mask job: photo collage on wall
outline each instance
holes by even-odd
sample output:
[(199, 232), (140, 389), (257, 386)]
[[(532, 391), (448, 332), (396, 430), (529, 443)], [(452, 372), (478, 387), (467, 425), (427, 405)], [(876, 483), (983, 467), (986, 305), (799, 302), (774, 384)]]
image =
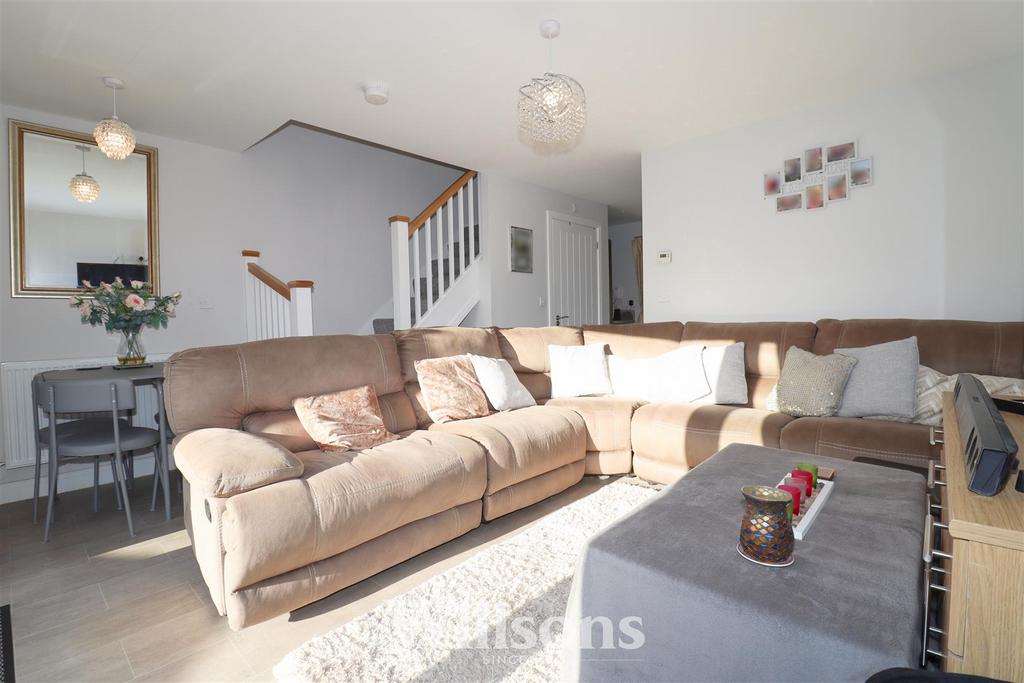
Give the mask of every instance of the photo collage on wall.
[(776, 213), (782, 213), (799, 209), (814, 210), (825, 208), (830, 203), (849, 199), (852, 190), (873, 184), (873, 158), (857, 156), (857, 142), (845, 142), (840, 144), (813, 147), (805, 150), (802, 155), (784, 159), (782, 169), (765, 172), (763, 179), (763, 194), (766, 199), (774, 197)]

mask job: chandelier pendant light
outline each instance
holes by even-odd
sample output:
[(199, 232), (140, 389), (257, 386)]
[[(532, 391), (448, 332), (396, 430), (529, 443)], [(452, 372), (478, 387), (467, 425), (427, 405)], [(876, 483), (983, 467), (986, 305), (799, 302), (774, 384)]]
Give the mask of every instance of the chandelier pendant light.
[[(550, 68), (550, 48), (549, 44), (549, 71), (520, 87), (518, 109), (520, 134), (530, 141), (544, 145), (553, 146), (568, 145), (574, 142), (582, 132), (586, 123), (586, 97), (584, 89), (578, 81), (567, 75), (555, 73)], [(545, 20), (540, 26), (540, 33), (545, 39), (552, 40), (560, 35), (560, 23), (555, 20)]]
[(84, 203), (91, 203), (97, 200), (100, 193), (100, 189), (99, 185), (95, 179), (86, 173), (85, 162), (85, 154), (91, 150), (87, 145), (76, 145), (76, 149), (80, 150), (82, 154), (82, 172), (73, 176), (70, 182), (69, 187), (72, 196), (76, 201)]
[(117, 78), (107, 76), (102, 78), (104, 85), (113, 91), (113, 113), (111, 117), (104, 119), (97, 124), (94, 130), (94, 137), (100, 149), (108, 158), (116, 160), (124, 160), (134, 151), (136, 143), (135, 133), (129, 125), (118, 118), (116, 107), (116, 92), (125, 88), (124, 82)]

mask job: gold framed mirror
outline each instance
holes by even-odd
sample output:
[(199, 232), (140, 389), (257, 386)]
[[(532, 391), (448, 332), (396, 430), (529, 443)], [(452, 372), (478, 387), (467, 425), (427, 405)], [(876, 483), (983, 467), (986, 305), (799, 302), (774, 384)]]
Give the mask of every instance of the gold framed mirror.
[(107, 159), (91, 135), (10, 119), (9, 125), (12, 297), (66, 298), (82, 293), (81, 280), (112, 282), (115, 277), (147, 282), (154, 293), (159, 291), (159, 260), (157, 174), (157, 148), (140, 145), (124, 160)]

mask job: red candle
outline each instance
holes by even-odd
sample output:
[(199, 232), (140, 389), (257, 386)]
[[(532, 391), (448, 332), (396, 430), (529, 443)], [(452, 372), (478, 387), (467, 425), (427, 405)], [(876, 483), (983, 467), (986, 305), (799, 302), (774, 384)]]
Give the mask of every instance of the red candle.
[(809, 472), (801, 470), (792, 470), (790, 474), (791, 477), (805, 480), (805, 496), (810, 497), (813, 490), (813, 474)]
[(777, 487), (780, 489), (789, 492), (793, 499), (793, 515), (800, 515), (801, 487), (785, 484), (784, 484)]

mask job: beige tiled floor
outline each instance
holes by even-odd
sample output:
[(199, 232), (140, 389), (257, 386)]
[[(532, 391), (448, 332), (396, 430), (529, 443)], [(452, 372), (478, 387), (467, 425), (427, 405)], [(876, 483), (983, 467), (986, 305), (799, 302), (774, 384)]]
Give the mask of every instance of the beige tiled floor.
[(309, 606), (239, 632), (232, 632), (213, 606), (192, 555), (178, 502), (169, 523), (160, 512), (148, 511), (150, 479), (139, 479), (132, 497), (137, 535), (129, 538), (123, 514), (115, 511), (109, 486), (101, 492), (101, 512), (91, 512), (91, 491), (64, 493), (58, 501), (58, 519), (49, 544), (41, 544), (41, 526), (32, 524), (30, 500), (0, 507), (0, 603), (10, 602), (15, 645), (15, 669), (19, 681), (232, 681), (273, 680), (271, 669), (286, 653), (307, 640), (336, 627), (462, 561), (483, 548), (521, 530), (552, 511), (599, 488), (608, 481), (588, 476), (579, 485), (546, 501), (507, 516)]

